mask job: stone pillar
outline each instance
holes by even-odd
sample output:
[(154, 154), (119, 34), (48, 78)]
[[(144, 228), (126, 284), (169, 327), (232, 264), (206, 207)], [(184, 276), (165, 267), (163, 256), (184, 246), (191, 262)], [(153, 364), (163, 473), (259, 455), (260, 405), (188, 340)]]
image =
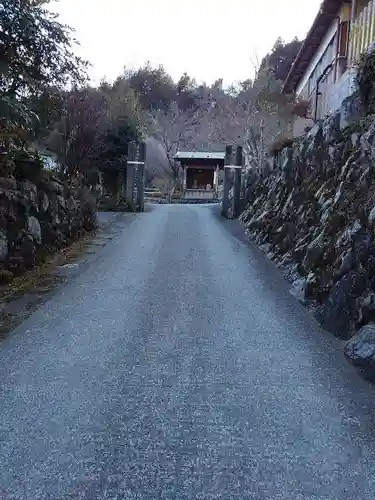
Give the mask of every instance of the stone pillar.
[(125, 197), (124, 196), (124, 192), (126, 188), (125, 181), (125, 175), (124, 170), (120, 170), (117, 175), (117, 180), (116, 201), (116, 205), (119, 209), (122, 205)]
[(241, 146), (238, 146), (236, 152), (236, 158), (235, 165), (239, 167), (234, 170), (234, 177), (233, 200), (233, 217), (235, 218), (240, 215), (241, 207), (241, 191), (242, 169), (243, 152)]
[(146, 145), (143, 141), (139, 146), (137, 158), (138, 158), (137, 173), (137, 194), (136, 207), (137, 211), (144, 212), (144, 202), (145, 180), (145, 172), (146, 164), (145, 166), (146, 152)]
[(105, 194), (105, 188), (103, 179), (103, 175), (102, 171), (99, 170), (98, 177), (98, 187), (97, 187), (99, 202), (100, 202)]
[(101, 196), (103, 193), (103, 175), (101, 171), (99, 169), (98, 176), (98, 190)]
[(136, 201), (134, 198), (134, 188), (136, 173), (136, 160), (137, 152), (136, 143), (132, 142), (128, 144), (127, 166), (126, 193), (126, 201), (131, 211), (136, 211)]
[(224, 218), (228, 218), (229, 204), (230, 181), (231, 175), (230, 168), (226, 167), (233, 164), (233, 149), (231, 145), (227, 145), (226, 148), (225, 154), (224, 173), (224, 177), (223, 194), (221, 214)]
[(127, 162), (123, 161), (121, 165), (118, 180), (121, 184), (120, 185), (121, 200), (121, 204), (123, 207), (127, 200), (127, 176), (128, 174), (127, 169), (128, 171)]
[(128, 144), (128, 152), (126, 178), (126, 201), (131, 211), (135, 212), (144, 210), (145, 171), (145, 167), (146, 147), (145, 143), (141, 143), (138, 145), (133, 142)]
[(218, 164), (215, 170), (214, 177), (214, 184), (213, 188), (215, 192), (216, 196), (218, 196), (219, 181), (219, 177), (220, 173), (219, 165)]

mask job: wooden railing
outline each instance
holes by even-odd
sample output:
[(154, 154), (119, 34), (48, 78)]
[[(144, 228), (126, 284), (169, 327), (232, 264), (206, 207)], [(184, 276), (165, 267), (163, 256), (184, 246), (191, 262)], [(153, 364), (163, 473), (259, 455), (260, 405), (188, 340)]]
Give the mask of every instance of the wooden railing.
[(185, 192), (184, 198), (187, 199), (197, 199), (208, 200), (212, 200), (216, 198), (216, 194), (214, 190), (194, 189), (186, 189)]
[(375, 0), (370, 0), (368, 4), (359, 14), (352, 24), (350, 33), (348, 58), (349, 64), (354, 65), (361, 55), (375, 40)]

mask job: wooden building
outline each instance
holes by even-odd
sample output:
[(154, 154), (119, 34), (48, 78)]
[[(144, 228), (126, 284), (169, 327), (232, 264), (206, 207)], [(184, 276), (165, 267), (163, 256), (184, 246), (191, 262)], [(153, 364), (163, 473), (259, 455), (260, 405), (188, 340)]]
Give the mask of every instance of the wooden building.
[(182, 185), (183, 197), (185, 200), (208, 201), (215, 200), (219, 198), (220, 185), (224, 182), (222, 173), (224, 169), (225, 152), (178, 152), (174, 159), (180, 163), (182, 174)]
[(361, 54), (375, 49), (375, 0), (323, 0), (315, 19), (284, 83), (283, 92), (287, 94), (294, 93), (301, 100), (309, 102), (310, 106), (310, 111), (306, 119), (296, 119), (294, 126), (294, 136), (302, 135), (306, 126), (310, 126), (313, 122), (339, 109), (344, 101), (352, 95), (355, 90), (355, 79), (357, 72), (357, 62)]

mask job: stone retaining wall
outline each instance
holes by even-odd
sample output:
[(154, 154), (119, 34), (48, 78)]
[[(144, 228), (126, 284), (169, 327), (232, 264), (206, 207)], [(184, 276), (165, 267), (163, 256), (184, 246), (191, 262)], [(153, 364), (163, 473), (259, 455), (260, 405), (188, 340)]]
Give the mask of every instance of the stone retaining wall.
[[(334, 115), (316, 124), (307, 134), (295, 141), (294, 146), (281, 152), (279, 165), (270, 172), (250, 173), (245, 194), (247, 206), (241, 217), (251, 238), (274, 260), (294, 284), (295, 292), (303, 303), (311, 306), (319, 322), (327, 329), (348, 340), (357, 330), (375, 321), (375, 117), (368, 117), (340, 131), (340, 115)], [(375, 370), (375, 337), (374, 333), (373, 357)]]
[(0, 178), (0, 283), (10, 280), (13, 276), (21, 273), (39, 263), (47, 253), (54, 252), (69, 244), (79, 235), (82, 230), (90, 231), (96, 228), (96, 206), (94, 197), (85, 189), (70, 187), (48, 172), (41, 172), (38, 180), (33, 182), (29, 180), (17, 180), (13, 177)]

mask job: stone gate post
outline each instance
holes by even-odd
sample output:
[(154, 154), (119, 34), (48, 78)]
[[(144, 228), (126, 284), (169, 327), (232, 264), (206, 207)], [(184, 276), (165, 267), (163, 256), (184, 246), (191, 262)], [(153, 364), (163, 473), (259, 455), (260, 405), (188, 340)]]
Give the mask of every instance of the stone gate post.
[(144, 201), (145, 179), (145, 168), (146, 146), (144, 142), (137, 145), (134, 141), (128, 144), (128, 148), (126, 190), (126, 201), (130, 208), (133, 212), (140, 211), (144, 211)]
[(135, 212), (136, 210), (136, 204), (133, 193), (136, 174), (136, 162), (137, 150), (135, 141), (128, 144), (127, 166), (126, 167), (127, 171), (126, 180), (126, 201), (130, 209)]
[(234, 168), (234, 176), (233, 199), (233, 218), (239, 217), (241, 209), (241, 186), (242, 172), (243, 154), (243, 150), (241, 146), (238, 146), (236, 152), (236, 157), (235, 164), (236, 168)]
[(145, 142), (141, 142), (139, 145), (137, 159), (138, 157), (137, 174), (137, 191), (136, 210), (143, 212), (144, 210), (144, 202), (145, 180), (145, 171), (146, 163), (145, 165), (146, 157), (146, 146)]
[[(241, 208), (241, 185), (242, 163), (242, 147), (238, 146), (236, 150), (236, 154), (234, 159), (233, 147), (229, 145), (226, 148), (224, 171), (224, 189), (223, 194), (222, 209), (221, 213), (223, 217), (229, 217), (234, 218), (238, 216)], [(230, 198), (230, 191), (233, 184), (233, 195), (231, 200)]]
[(231, 145), (227, 145), (225, 151), (224, 174), (223, 194), (221, 215), (226, 218), (228, 217), (229, 205), (230, 180), (231, 174), (230, 167), (233, 163), (232, 158), (233, 160), (233, 149)]

